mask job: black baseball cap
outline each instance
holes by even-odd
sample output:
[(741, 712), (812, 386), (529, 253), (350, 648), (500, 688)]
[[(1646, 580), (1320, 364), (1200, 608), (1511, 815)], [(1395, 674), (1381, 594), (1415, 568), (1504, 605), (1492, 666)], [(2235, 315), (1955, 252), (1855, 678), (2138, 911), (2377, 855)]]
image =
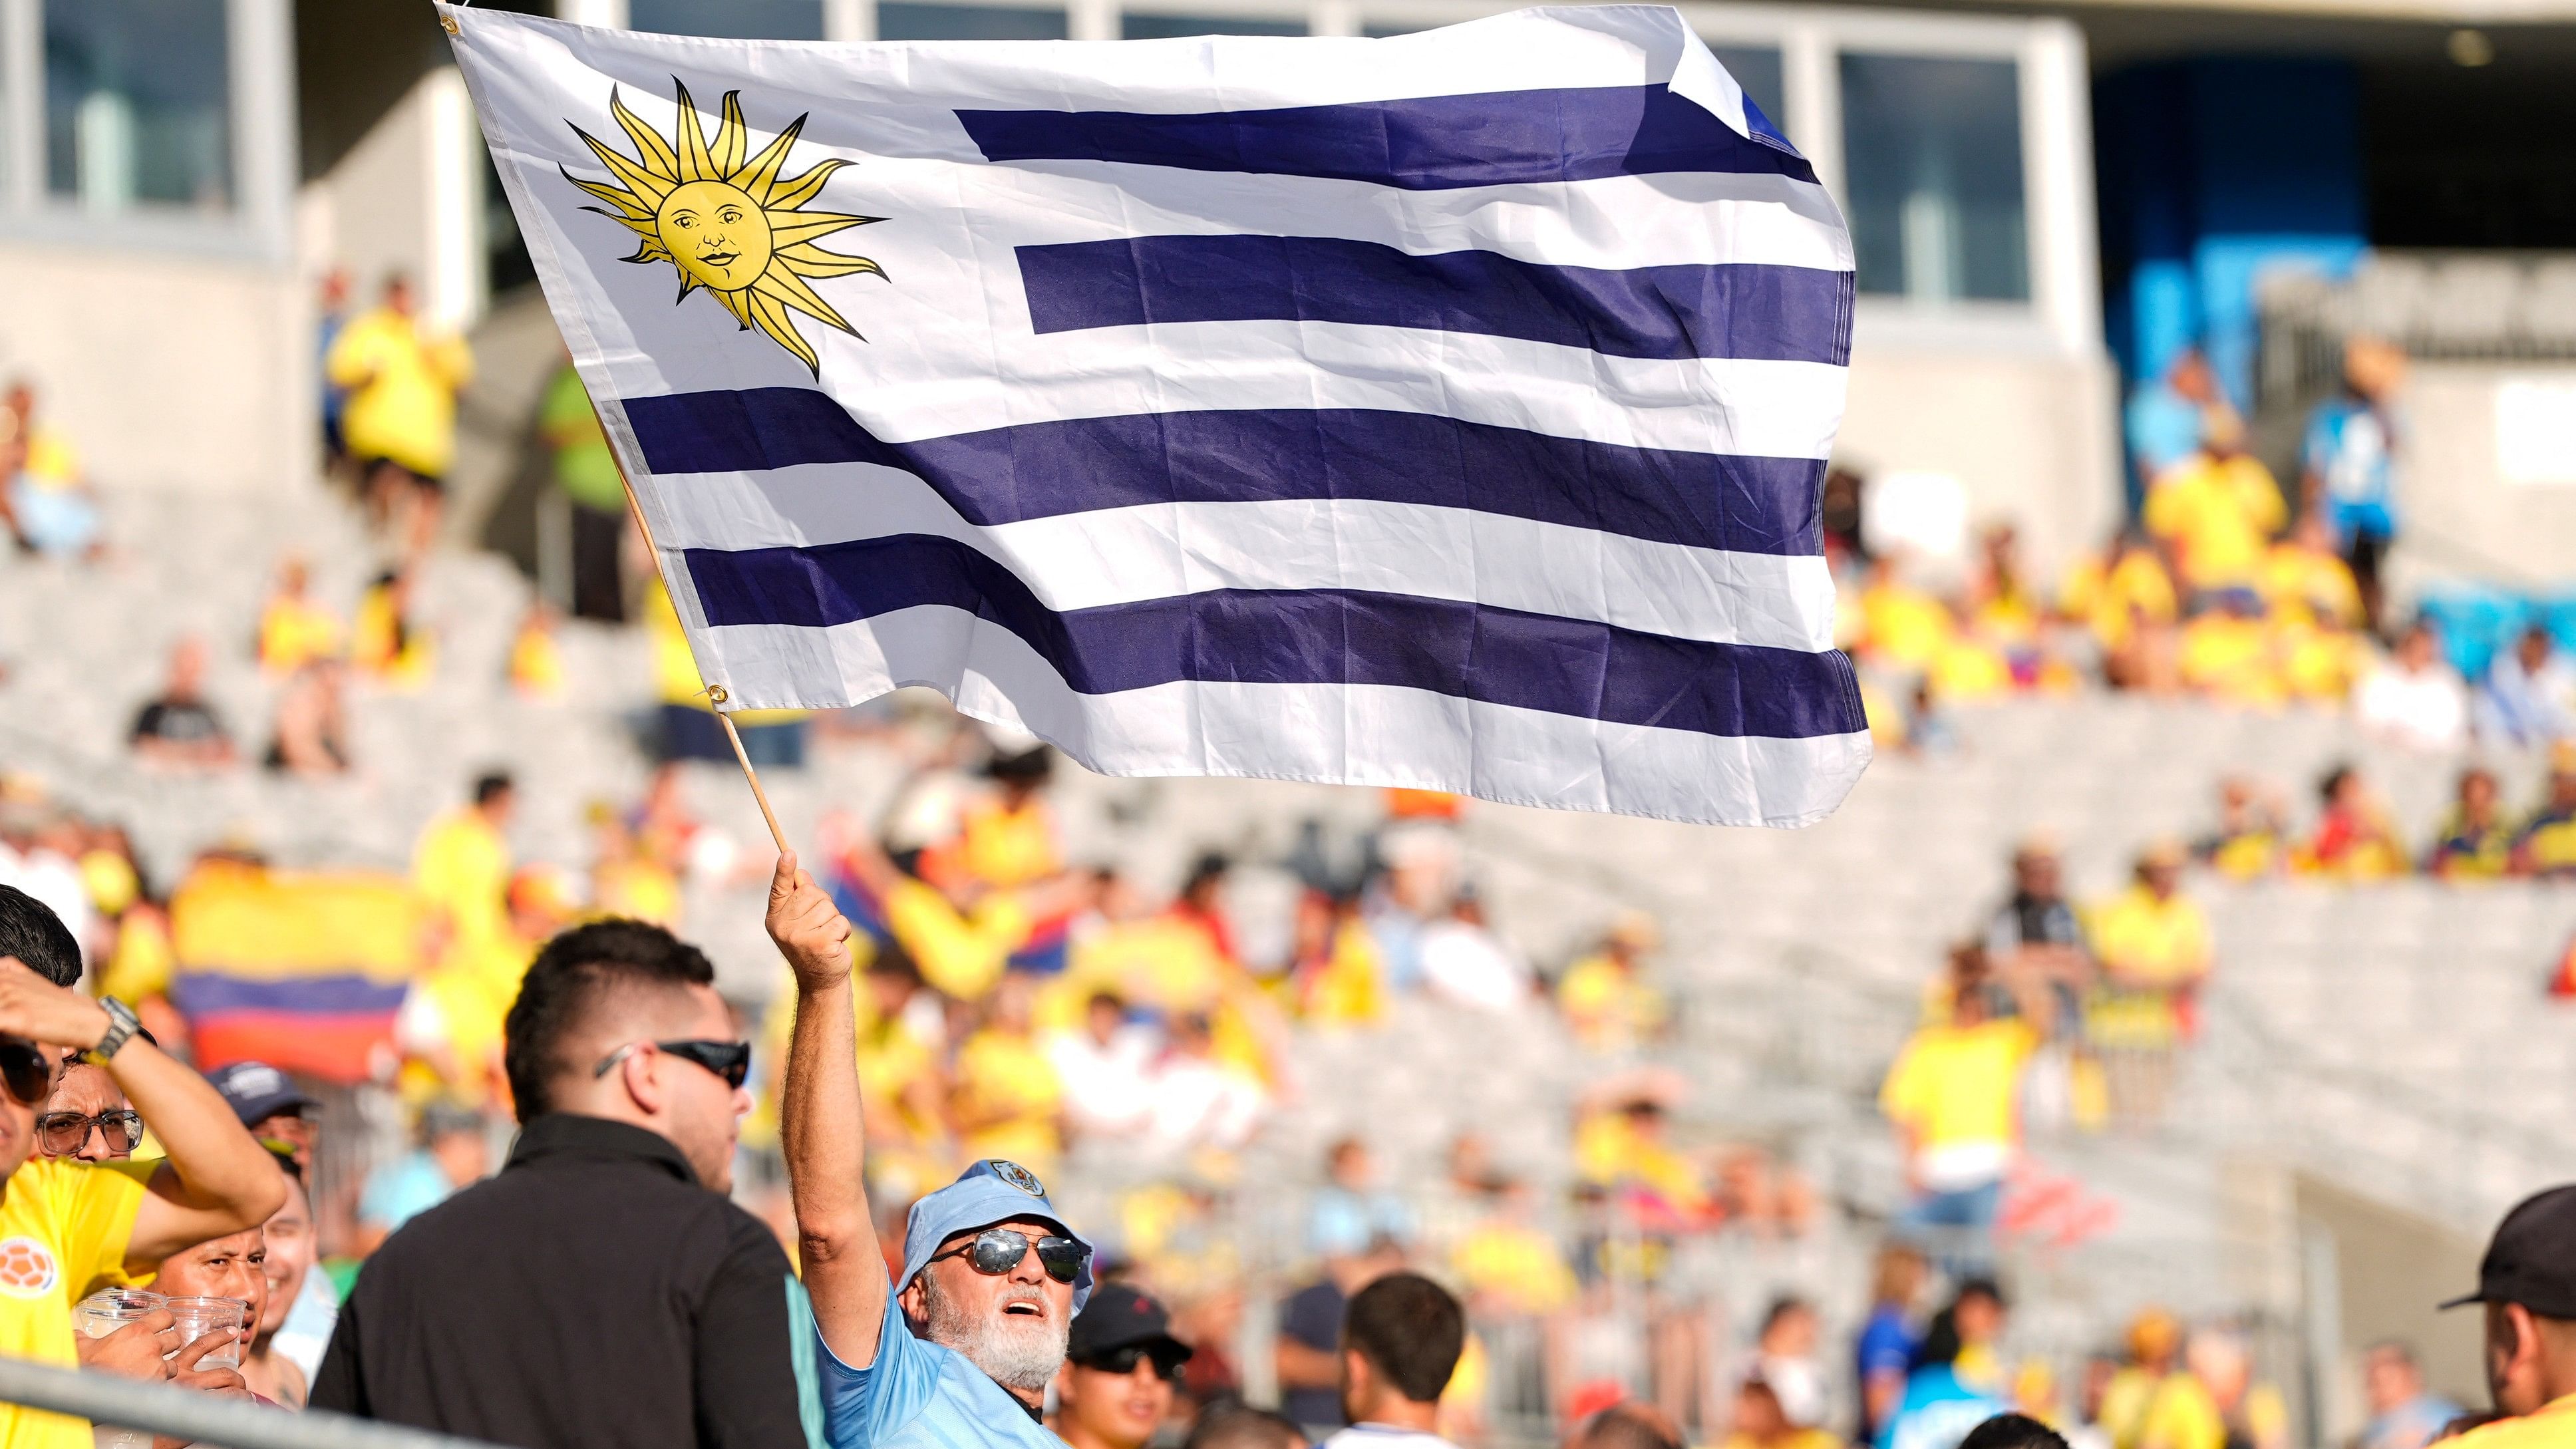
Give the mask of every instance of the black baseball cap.
[(1078, 1364), (1103, 1357), (1123, 1348), (1144, 1348), (1167, 1370), (1187, 1360), (1193, 1351), (1169, 1332), (1167, 1311), (1153, 1296), (1123, 1284), (1099, 1286), (1073, 1321), (1068, 1336), (1067, 1357)]
[(276, 1067), (258, 1061), (241, 1061), (216, 1069), (208, 1078), (246, 1128), (277, 1115), (304, 1115), (320, 1104)]
[(2534, 1314), (2553, 1319), (2576, 1321), (2576, 1183), (2545, 1190), (2518, 1203), (2501, 1221), (2481, 1262), (2477, 1291), (2439, 1305), (2445, 1309), (2476, 1303), (2519, 1303)]

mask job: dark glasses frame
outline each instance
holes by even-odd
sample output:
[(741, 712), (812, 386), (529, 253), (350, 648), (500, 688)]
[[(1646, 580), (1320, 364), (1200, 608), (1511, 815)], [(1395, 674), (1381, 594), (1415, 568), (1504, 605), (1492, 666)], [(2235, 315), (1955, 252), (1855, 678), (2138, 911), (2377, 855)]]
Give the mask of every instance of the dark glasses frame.
[(1073, 1284), (1088, 1260), (1091, 1250), (1076, 1239), (1051, 1235), (1033, 1239), (1022, 1231), (1001, 1227), (984, 1229), (963, 1245), (932, 1255), (929, 1264), (962, 1255), (974, 1270), (986, 1276), (1001, 1276), (1016, 1269), (1033, 1247), (1047, 1276), (1059, 1284)]
[(1149, 1344), (1128, 1344), (1072, 1360), (1076, 1367), (1122, 1377), (1131, 1376), (1139, 1363), (1150, 1360), (1154, 1365), (1157, 1376), (1176, 1383), (1182, 1380), (1191, 1351), (1172, 1343), (1158, 1342)]
[(55, 1079), (55, 1058), (47, 1050), (24, 1038), (8, 1036), (0, 1038), (0, 1086), (22, 1105), (41, 1108), (51, 1095)]
[(741, 1089), (747, 1081), (752, 1049), (749, 1041), (718, 1041), (699, 1039), (680, 1039), (625, 1044), (607, 1055), (593, 1069), (593, 1079), (602, 1078), (641, 1046), (649, 1045), (658, 1051), (689, 1061), (724, 1080), (730, 1088)]
[(72, 1112), (42, 1112), (36, 1119), (38, 1143), (47, 1156), (61, 1157), (77, 1153), (88, 1141), (93, 1131), (100, 1132), (111, 1150), (131, 1152), (142, 1140), (144, 1124), (139, 1112), (129, 1107), (104, 1111), (92, 1117)]

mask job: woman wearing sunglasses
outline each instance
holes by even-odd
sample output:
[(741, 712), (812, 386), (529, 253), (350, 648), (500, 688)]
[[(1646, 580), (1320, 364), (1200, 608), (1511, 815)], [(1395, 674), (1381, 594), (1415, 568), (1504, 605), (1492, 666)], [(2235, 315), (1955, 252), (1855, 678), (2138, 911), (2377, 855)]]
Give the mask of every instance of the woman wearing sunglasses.
[[(282, 1203), (283, 1177), (211, 1085), (137, 1034), (135, 1018), (121, 1003), (86, 998), (48, 978), (78, 977), (78, 945), (50, 910), (15, 889), (0, 886), (0, 1173), (0, 1354), (68, 1367), (77, 1364), (162, 1378), (166, 1328), (149, 1320), (103, 1339), (74, 1343), (72, 1305), (91, 1291), (153, 1271), (168, 1256), (199, 1243), (255, 1227)], [(38, 1119), (47, 1109), (65, 1053), (85, 1053), (169, 1147), (165, 1162), (90, 1164), (41, 1154)], [(86, 1446), (87, 1428), (0, 1404), (0, 1444)]]
[(1091, 1292), (1090, 1248), (1056, 1212), (1038, 1179), (1014, 1163), (986, 1159), (913, 1206), (907, 1223), (903, 1266), (890, 1292), (866, 1197), (848, 924), (791, 853), (779, 857), (766, 925), (797, 976), (797, 1013), (782, 1099), (782, 1134), (803, 1251), (804, 1278), (817, 1320), (827, 1441), (836, 1449), (1062, 1448), (1038, 1421), (1046, 1387), (1066, 1358), (1069, 1327)]

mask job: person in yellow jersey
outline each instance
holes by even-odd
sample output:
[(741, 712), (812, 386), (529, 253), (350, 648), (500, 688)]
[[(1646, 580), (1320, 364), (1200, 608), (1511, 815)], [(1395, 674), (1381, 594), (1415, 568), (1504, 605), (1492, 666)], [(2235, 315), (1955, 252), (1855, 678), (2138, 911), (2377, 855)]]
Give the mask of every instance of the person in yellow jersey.
[(1880, 1107), (1900, 1135), (1913, 1199), (1899, 1219), (1908, 1234), (1940, 1240), (1941, 1256), (1958, 1271), (1987, 1261), (2005, 1176), (2018, 1155), (2020, 1136), (2018, 1096), (2023, 1069), (2037, 1046), (2037, 1034), (2019, 1018), (1997, 1018), (1983, 983), (1970, 982), (1957, 989), (1947, 1022), (1924, 1025), (1907, 1041), (1881, 1087)]
[(2115, 988), (2160, 993), (2179, 998), (2174, 1004), (2181, 1020), (2189, 1020), (2188, 999), (2211, 970), (2214, 958), (2213, 934), (2205, 911), (2179, 888), (2187, 854), (2177, 841), (2153, 841), (2136, 860), (2133, 883), (2125, 892), (2089, 910), (2087, 925), (2093, 955)]
[(2269, 469), (2245, 451), (2244, 425), (2230, 416), (2210, 420), (2200, 452), (2153, 482), (2142, 514), (2147, 531), (2173, 551), (2185, 586), (2194, 594), (2256, 589), (2261, 583), (2270, 540), (2288, 520), (2285, 495)]
[(2139, 1436), (2140, 1449), (2285, 1449), (2288, 1425), (2286, 1407), (2277, 1391), (2254, 1381), (2251, 1349), (2239, 1332), (2225, 1327), (2206, 1327), (2192, 1332), (2184, 1350), (2184, 1372), (2168, 1375), (2149, 1404)]
[(2182, 1325), (2171, 1313), (2153, 1306), (2139, 1311), (2126, 1332), (2127, 1359), (2104, 1385), (2096, 1420), (2108, 1432), (2115, 1449), (2138, 1449), (2148, 1410), (2166, 1379), (2175, 1371), (2183, 1341)]
[(1610, 1051), (1640, 1045), (1660, 1031), (1668, 1015), (1662, 993), (1644, 979), (1644, 958), (1660, 945), (1660, 932), (1652, 918), (1641, 912), (1628, 912), (1615, 922), (1598, 948), (1570, 965), (1556, 986), (1559, 1009), (1581, 1043), (1595, 1051)]
[(260, 616), (256, 644), (257, 658), (264, 671), (274, 678), (291, 675), (309, 663), (339, 655), (344, 635), (339, 620), (310, 599), (310, 569), (302, 554), (289, 554), (279, 565), (277, 580)]
[[(166, 1315), (150, 1317), (97, 1340), (75, 1340), (72, 1306), (88, 1293), (151, 1273), (165, 1257), (211, 1239), (257, 1227), (286, 1200), (282, 1173), (210, 1084), (141, 1036), (133, 1014), (120, 1002), (85, 997), (70, 988), (82, 970), (78, 943), (48, 908), (12, 888), (0, 887), (0, 1197), (0, 1356), (160, 1380), (171, 1372), (163, 1354), (176, 1349), (189, 1387), (238, 1390), (239, 1378), (196, 1373), (193, 1363), (221, 1341), (181, 1345)], [(36, 1122), (67, 1052), (97, 1060), (169, 1153), (166, 1159), (94, 1165), (38, 1153)], [(0, 1402), (0, 1449), (89, 1449), (92, 1431), (85, 1421)]]
[(2561, 1449), (2576, 1444), (2576, 1184), (2555, 1186), (2525, 1199), (2503, 1217), (2482, 1259), (2477, 1290), (2442, 1305), (2445, 1310), (2477, 1303), (2484, 1311), (2484, 1357), (2493, 1410), (2486, 1423), (2446, 1441), (2460, 1449)]
[(962, 1152), (972, 1158), (1002, 1157), (1048, 1171), (1062, 1151), (1063, 1084), (1034, 1030), (1032, 1007), (1035, 984), (1026, 974), (1007, 973), (983, 1003), (983, 1023), (959, 1046), (949, 1107)]
[(473, 377), (472, 355), (461, 338), (434, 333), (420, 325), (409, 278), (398, 272), (386, 278), (381, 305), (343, 327), (324, 361), (329, 382), (349, 392), (341, 423), (346, 446), (359, 463), (372, 511), (398, 524), (397, 534), (416, 553), (435, 536), (444, 479), (454, 460), (456, 393)]
[(507, 773), (490, 771), (475, 781), (471, 803), (433, 821), (414, 847), (412, 886), (431, 914), (443, 924), (446, 943), (437, 960), (443, 969), (516, 957), (506, 910), (513, 857), (505, 834), (516, 803), (515, 784)]
[(1490, 1211), (1466, 1231), (1452, 1251), (1450, 1267), (1480, 1318), (1543, 1319), (1572, 1305), (1579, 1284), (1558, 1240), (1535, 1223), (1532, 1191), (1525, 1181), (1501, 1176), (1487, 1183)]
[(412, 573), (399, 567), (381, 572), (361, 594), (351, 630), (350, 663), (382, 687), (401, 692), (414, 691), (426, 685), (436, 666), (436, 635), (412, 618)]
[(2551, 747), (2547, 793), (2540, 808), (2524, 823), (2513, 844), (2510, 866), (2514, 874), (2556, 879), (2576, 878), (2576, 740), (2561, 740)]

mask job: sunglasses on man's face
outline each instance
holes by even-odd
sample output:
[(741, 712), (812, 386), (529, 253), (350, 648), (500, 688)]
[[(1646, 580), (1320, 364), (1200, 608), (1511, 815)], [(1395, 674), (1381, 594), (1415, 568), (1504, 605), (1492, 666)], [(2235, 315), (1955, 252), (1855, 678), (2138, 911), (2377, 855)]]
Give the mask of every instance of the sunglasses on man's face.
[(141, 1140), (144, 1124), (138, 1112), (130, 1108), (109, 1110), (90, 1117), (72, 1112), (51, 1112), (40, 1114), (36, 1120), (39, 1144), (46, 1155), (59, 1157), (77, 1153), (87, 1142), (93, 1130), (100, 1132), (110, 1152), (130, 1153)]
[(1139, 1363), (1151, 1360), (1158, 1376), (1176, 1382), (1181, 1379), (1188, 1354), (1169, 1344), (1127, 1345), (1075, 1360), (1077, 1367), (1122, 1377), (1132, 1375)]
[[(724, 1080), (730, 1088), (740, 1089), (747, 1079), (752, 1049), (751, 1043), (704, 1040), (668, 1040), (649, 1043), (655, 1050), (687, 1060)], [(603, 1077), (644, 1043), (630, 1043), (609, 1054), (594, 1069), (594, 1078)]]
[(33, 1043), (20, 1038), (0, 1038), (0, 1082), (12, 1097), (24, 1105), (40, 1107), (51, 1095), (54, 1078), (53, 1057)]
[(964, 1255), (970, 1266), (985, 1276), (1001, 1276), (1015, 1269), (1034, 1245), (1041, 1267), (1055, 1283), (1072, 1284), (1087, 1260), (1090, 1250), (1077, 1240), (1053, 1235), (1033, 1239), (1018, 1230), (998, 1227), (983, 1230), (971, 1240), (955, 1249), (935, 1254), (930, 1263)]

